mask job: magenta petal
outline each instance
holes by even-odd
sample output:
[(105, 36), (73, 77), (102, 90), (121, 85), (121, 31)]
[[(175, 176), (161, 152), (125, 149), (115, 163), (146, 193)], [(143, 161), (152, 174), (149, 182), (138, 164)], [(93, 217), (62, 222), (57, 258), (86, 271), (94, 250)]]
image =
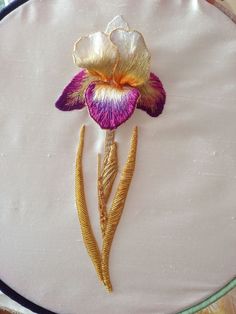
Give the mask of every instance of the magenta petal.
[(102, 82), (92, 82), (88, 87), (85, 94), (86, 101), (90, 115), (100, 126), (103, 129), (109, 129), (111, 130), (116, 128), (130, 118), (133, 112), (136, 107), (137, 102), (140, 95), (138, 89), (126, 86), (121, 88), (116, 87)]
[(150, 76), (148, 82), (143, 85), (139, 87), (140, 92), (141, 96), (138, 102), (137, 108), (141, 109), (147, 112), (150, 116), (155, 117), (156, 117), (162, 113), (165, 104), (166, 98), (166, 93), (164, 89), (163, 85), (159, 78), (153, 73), (150, 73)]
[(85, 105), (84, 92), (90, 82), (90, 80), (86, 71), (82, 70), (76, 75), (74, 77), (70, 83), (66, 86), (58, 100), (56, 101), (55, 106), (59, 109), (63, 111), (70, 111), (76, 109), (80, 109), (84, 107)]

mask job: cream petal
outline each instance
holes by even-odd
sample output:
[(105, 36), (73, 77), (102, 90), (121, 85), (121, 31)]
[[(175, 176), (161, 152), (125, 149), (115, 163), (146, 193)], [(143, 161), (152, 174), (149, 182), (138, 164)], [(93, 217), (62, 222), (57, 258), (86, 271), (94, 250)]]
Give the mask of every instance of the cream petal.
[(74, 63), (78, 66), (82, 68), (86, 68), (92, 75), (99, 76), (102, 80), (106, 81), (111, 79), (114, 67), (117, 62), (118, 55), (118, 51), (109, 38), (105, 33), (101, 32), (97, 32), (81, 38), (76, 42), (74, 46), (73, 55)]
[(105, 33), (109, 34), (114, 30), (118, 28), (125, 29), (123, 30), (129, 31), (129, 29), (130, 29), (128, 24), (123, 18), (121, 15), (118, 15), (114, 17), (108, 24), (106, 28)]
[(150, 71), (150, 54), (146, 46), (143, 36), (139, 32), (135, 31), (127, 31), (120, 29), (115, 29), (110, 35), (111, 40), (118, 49), (119, 53), (119, 60), (115, 69), (114, 74), (114, 79), (119, 85), (128, 84), (132, 86), (138, 86), (144, 84), (148, 80)]

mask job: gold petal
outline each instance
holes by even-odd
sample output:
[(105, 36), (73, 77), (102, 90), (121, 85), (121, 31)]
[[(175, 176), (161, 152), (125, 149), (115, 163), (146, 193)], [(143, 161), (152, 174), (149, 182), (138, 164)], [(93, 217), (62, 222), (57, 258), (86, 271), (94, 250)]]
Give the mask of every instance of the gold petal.
[(78, 66), (82, 68), (86, 68), (92, 75), (99, 76), (102, 80), (107, 81), (111, 79), (114, 67), (117, 62), (118, 55), (118, 51), (116, 47), (112, 43), (109, 38), (105, 33), (101, 32), (97, 32), (81, 38), (76, 42), (74, 46), (73, 55), (74, 63)]
[(114, 30), (118, 28), (125, 29), (123, 30), (129, 31), (129, 29), (130, 29), (128, 24), (123, 18), (121, 15), (118, 15), (114, 17), (108, 24), (106, 28), (105, 33), (109, 34)]
[(150, 65), (150, 54), (147, 48), (142, 34), (136, 31), (126, 31), (122, 29), (115, 29), (110, 35), (110, 39), (118, 49), (119, 53), (119, 60), (115, 69), (114, 74), (114, 79), (117, 83), (121, 85), (128, 84), (132, 86), (138, 86), (143, 84), (147, 81), (149, 77)]

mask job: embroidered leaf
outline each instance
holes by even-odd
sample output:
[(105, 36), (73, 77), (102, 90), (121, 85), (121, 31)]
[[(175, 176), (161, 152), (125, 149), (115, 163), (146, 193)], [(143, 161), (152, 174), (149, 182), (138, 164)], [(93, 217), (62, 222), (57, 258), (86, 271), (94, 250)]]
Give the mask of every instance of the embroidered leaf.
[(107, 224), (105, 234), (103, 241), (102, 254), (102, 265), (103, 279), (104, 283), (110, 293), (112, 291), (112, 287), (110, 279), (109, 268), (109, 256), (114, 235), (118, 224), (121, 217), (127, 195), (134, 171), (135, 167), (136, 156), (137, 146), (137, 140), (138, 136), (137, 127), (133, 131), (128, 158), (124, 167), (118, 187), (114, 198), (112, 204), (111, 208), (108, 214), (107, 220)]
[(107, 160), (104, 161), (104, 167), (102, 173), (102, 179), (104, 194), (104, 198), (105, 202), (107, 202), (109, 198), (112, 188), (112, 187), (118, 171), (118, 167), (117, 148), (117, 144), (115, 143), (113, 143), (110, 149), (110, 151)]
[(105, 233), (107, 218), (107, 202), (109, 198), (112, 188), (115, 179), (118, 171), (117, 145), (114, 141), (114, 131), (106, 131), (105, 147), (105, 151), (103, 165), (101, 171), (101, 165), (100, 154), (99, 156), (98, 165), (99, 163), (98, 178), (98, 198), (99, 202), (100, 220), (100, 224), (103, 238)]
[(100, 280), (103, 281), (102, 271), (101, 266), (101, 258), (97, 243), (92, 230), (86, 203), (84, 188), (84, 183), (82, 165), (82, 157), (83, 153), (84, 141), (85, 126), (82, 126), (80, 133), (80, 139), (79, 146), (77, 154), (76, 162), (75, 181), (75, 187), (76, 203), (83, 239), (88, 253), (93, 263), (97, 273)]

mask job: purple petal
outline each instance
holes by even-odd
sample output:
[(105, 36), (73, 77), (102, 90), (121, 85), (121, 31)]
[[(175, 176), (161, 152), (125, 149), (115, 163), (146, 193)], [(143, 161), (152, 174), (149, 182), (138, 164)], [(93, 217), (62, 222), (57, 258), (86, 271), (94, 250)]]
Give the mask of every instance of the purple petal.
[(165, 104), (166, 98), (166, 93), (163, 86), (161, 81), (160, 80), (154, 73), (150, 73), (150, 75), (149, 79), (146, 84), (143, 85), (139, 87), (139, 89), (141, 96), (138, 102), (137, 108), (141, 109), (147, 112), (150, 116), (155, 117), (156, 117), (162, 113)]
[(76, 109), (82, 109), (85, 105), (84, 93), (87, 87), (91, 80), (85, 70), (82, 70), (75, 76), (74, 77), (70, 83), (66, 86), (58, 100), (56, 101), (55, 106), (59, 109), (63, 111), (70, 111)]
[(100, 82), (92, 82), (88, 87), (85, 94), (86, 101), (90, 115), (100, 126), (103, 129), (109, 129), (111, 130), (116, 128), (130, 118), (136, 107), (137, 102), (140, 95), (138, 89), (126, 86), (121, 88), (119, 87), (112, 86), (106, 83)]

